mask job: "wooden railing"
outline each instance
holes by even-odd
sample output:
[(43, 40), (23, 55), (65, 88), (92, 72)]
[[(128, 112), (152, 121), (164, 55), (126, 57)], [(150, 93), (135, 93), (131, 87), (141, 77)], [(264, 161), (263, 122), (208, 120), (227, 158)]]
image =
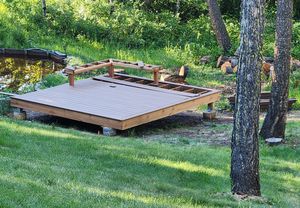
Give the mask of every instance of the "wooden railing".
[(76, 67), (69, 66), (64, 69), (65, 73), (67, 73), (69, 78), (69, 84), (70, 86), (74, 86), (75, 79), (75, 75), (85, 72), (93, 70), (95, 70), (103, 68), (108, 67), (108, 72), (109, 76), (113, 78), (114, 76), (114, 70), (115, 66), (126, 68), (137, 69), (139, 69), (153, 72), (153, 76), (154, 84), (158, 84), (159, 82), (159, 71), (161, 70), (161, 66), (148, 64), (144, 64), (143, 62), (134, 62), (115, 59), (108, 59), (106, 60), (98, 61), (86, 64), (79, 66), (74, 66)]

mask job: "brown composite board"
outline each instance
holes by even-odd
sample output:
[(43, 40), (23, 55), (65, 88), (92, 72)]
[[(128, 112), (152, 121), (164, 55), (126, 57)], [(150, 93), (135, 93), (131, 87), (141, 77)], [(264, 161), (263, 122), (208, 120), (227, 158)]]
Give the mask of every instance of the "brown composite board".
[(205, 96), (193, 98), (183, 102), (176, 105), (166, 107), (153, 112), (137, 116), (123, 121), (122, 124), (122, 129), (126, 129), (156, 120), (176, 114), (192, 108), (201, 105), (213, 103), (219, 100), (220, 96), (220, 93), (216, 92), (210, 92), (205, 95)]
[(79, 121), (93, 124), (103, 126), (103, 125), (109, 127), (118, 129), (122, 129), (122, 122), (120, 121), (109, 118), (105, 118), (93, 115), (88, 114), (60, 108), (49, 106), (42, 104), (19, 100), (12, 98), (11, 101), (11, 105), (15, 107), (27, 109), (38, 112), (42, 112), (47, 114), (50, 115), (57, 116), (70, 119)]
[(97, 116), (119, 120), (125, 120), (139, 115), (148, 113), (163, 108), (183, 102), (189, 99), (189, 97), (173, 94), (164, 93), (157, 91), (146, 90), (139, 88), (116, 84), (114, 83), (103, 82), (90, 79), (77, 81), (75, 87), (71, 87), (67, 84), (51, 88), (14, 97), (14, 99), (37, 103), (64, 109), (80, 112)]

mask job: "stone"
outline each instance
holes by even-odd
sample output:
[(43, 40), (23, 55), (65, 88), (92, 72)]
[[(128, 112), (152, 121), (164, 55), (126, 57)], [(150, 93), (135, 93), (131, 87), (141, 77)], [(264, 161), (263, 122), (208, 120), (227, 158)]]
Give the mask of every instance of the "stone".
[(271, 137), (273, 138), (268, 138), (264, 141), (271, 146), (273, 146), (281, 144), (283, 141), (283, 139), (281, 138), (277, 138)]
[(13, 108), (13, 110), (12, 114), (13, 118), (17, 119), (18, 120), (26, 120), (27, 116), (26, 113), (27, 112), (19, 108)]
[(232, 68), (235, 68), (238, 64), (239, 60), (238, 62), (238, 58), (234, 57), (232, 57), (231, 60), (231, 64)]
[(206, 110), (208, 111), (204, 111), (203, 114), (203, 119), (208, 120), (212, 120), (216, 118), (216, 111), (214, 110)]
[(211, 56), (204, 56), (201, 58), (200, 59), (199, 63), (202, 64), (206, 64), (210, 62), (211, 58)]
[(106, 136), (115, 136), (117, 134), (116, 129), (108, 127), (103, 127), (103, 135)]

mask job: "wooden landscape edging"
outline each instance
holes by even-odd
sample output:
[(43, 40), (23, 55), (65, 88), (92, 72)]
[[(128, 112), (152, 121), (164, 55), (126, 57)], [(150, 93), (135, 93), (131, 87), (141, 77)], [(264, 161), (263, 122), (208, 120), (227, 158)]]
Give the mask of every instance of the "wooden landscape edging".
[(67, 55), (56, 51), (40, 49), (38, 48), (22, 49), (4, 48), (0, 48), (0, 57), (22, 58), (29, 59), (45, 59), (50, 60), (57, 63), (62, 64), (66, 64), (66, 61)]

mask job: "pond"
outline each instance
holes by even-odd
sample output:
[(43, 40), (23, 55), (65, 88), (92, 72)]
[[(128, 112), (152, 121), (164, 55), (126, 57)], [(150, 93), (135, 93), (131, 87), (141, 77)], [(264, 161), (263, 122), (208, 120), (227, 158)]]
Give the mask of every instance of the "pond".
[(11, 92), (18, 92), (20, 93), (25, 90), (25, 87), (32, 86), (41, 81), (44, 76), (54, 73), (55, 71), (59, 71), (63, 69), (65, 65), (58, 64), (54, 62), (46, 60), (34, 60), (15, 58), (0, 58), (0, 91), (5, 89)]

